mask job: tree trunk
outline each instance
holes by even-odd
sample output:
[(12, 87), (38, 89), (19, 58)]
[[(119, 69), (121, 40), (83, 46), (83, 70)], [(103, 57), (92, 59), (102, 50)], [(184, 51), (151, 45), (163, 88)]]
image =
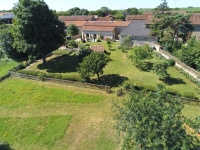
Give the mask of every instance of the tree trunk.
[(97, 73), (98, 81), (100, 81), (99, 73)]
[(43, 63), (47, 62), (46, 61), (46, 56), (43, 52), (42, 57)]

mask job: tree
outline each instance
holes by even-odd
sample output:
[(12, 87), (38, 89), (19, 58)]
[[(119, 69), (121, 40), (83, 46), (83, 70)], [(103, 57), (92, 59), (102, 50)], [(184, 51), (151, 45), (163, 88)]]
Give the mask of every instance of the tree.
[(80, 15), (84, 15), (84, 16), (89, 14), (89, 11), (86, 9), (80, 9)]
[(139, 13), (138, 9), (136, 8), (130, 8), (126, 9), (127, 16), (128, 15), (138, 15)]
[(130, 57), (135, 64), (137, 65), (141, 63), (141, 61), (146, 60), (144, 59), (149, 59), (153, 58), (152, 55), (152, 50), (149, 45), (145, 44), (144, 46), (137, 46), (133, 48), (133, 55), (130, 56)]
[(123, 14), (119, 12), (116, 14), (114, 15), (116, 16), (114, 16), (116, 20), (124, 20), (125, 19), (124, 14)]
[(159, 76), (160, 79), (164, 79), (170, 76), (167, 72), (167, 70), (169, 66), (170, 65), (166, 62), (157, 62), (159, 63), (155, 63), (153, 66), (153, 70), (155, 74)]
[(76, 15), (80, 15), (80, 8), (79, 7), (76, 7), (72, 8), (67, 11), (70, 16)]
[(186, 15), (175, 13), (174, 13), (170, 15), (165, 15), (160, 18), (154, 19), (154, 24), (151, 26), (152, 32), (150, 33), (159, 37), (161, 42), (173, 41), (177, 41), (181, 38), (185, 41), (188, 34), (189, 33), (194, 30), (194, 28), (191, 24), (191, 22), (189, 19), (190, 15)]
[(161, 15), (162, 14), (166, 11), (170, 10), (167, 2), (165, 1), (167, 0), (162, 0), (163, 2), (153, 10), (157, 11), (159, 14), (161, 11)]
[(133, 46), (133, 42), (131, 36), (128, 36), (124, 37), (124, 38), (121, 43), (121, 47), (123, 51), (131, 49)]
[(90, 48), (85, 46), (85, 44), (79, 44), (79, 50), (78, 54), (79, 60), (80, 58), (82, 62), (83, 58), (91, 54), (91, 52), (92, 52)]
[(70, 24), (67, 29), (67, 34), (70, 36), (74, 36), (78, 34), (79, 32), (79, 31), (78, 27), (74, 24)]
[(184, 121), (181, 110), (185, 107), (177, 100), (168, 95), (165, 88), (161, 85), (158, 85), (158, 89), (156, 93), (139, 92), (133, 91), (131, 92), (129, 98), (122, 103), (124, 104), (115, 104), (115, 111), (116, 113), (114, 118), (117, 122), (115, 126), (116, 130), (119, 135), (119, 139), (122, 140), (122, 149), (126, 150), (130, 149), (137, 150), (170, 150), (174, 149), (179, 150), (184, 149), (190, 150), (194, 150), (199, 149), (199, 140), (194, 138), (193, 136), (188, 135), (183, 127)]
[(13, 48), (12, 45), (14, 41), (13, 36), (11, 32), (11, 26), (10, 28), (2, 30), (1, 32), (0, 30), (0, 52), (1, 50), (0, 58), (2, 59), (6, 57), (13, 58), (17, 58), (15, 57), (19, 56), (19, 53), (17, 53), (16, 49)]
[(42, 0), (19, 0), (18, 4), (17, 5), (14, 9), (15, 16), (14, 23), (13, 31), (12, 31), (14, 39), (13, 47), (17, 49), (18, 52), (24, 52), (29, 54), (27, 55), (42, 55), (43, 61), (44, 62), (46, 62), (46, 54), (47, 54), (58, 48), (60, 45), (64, 44), (65, 39), (64, 41), (65, 36), (64, 27), (65, 27), (63, 22), (59, 21), (55, 11), (49, 9), (47, 4)]
[(197, 41), (195, 37), (192, 37), (189, 41), (188, 39), (187, 45), (183, 45), (181, 49), (178, 50), (175, 54), (179, 59), (187, 65), (199, 71), (200, 71), (200, 41)]
[(79, 67), (77, 69), (78, 72), (82, 78), (86, 80), (90, 80), (90, 77), (94, 76), (96, 74), (98, 78), (99, 82), (100, 80), (100, 75), (103, 74), (103, 69), (107, 64), (110, 60), (110, 58), (103, 53), (99, 52), (94, 52), (89, 55), (83, 58), (83, 60), (80, 64), (79, 62)]

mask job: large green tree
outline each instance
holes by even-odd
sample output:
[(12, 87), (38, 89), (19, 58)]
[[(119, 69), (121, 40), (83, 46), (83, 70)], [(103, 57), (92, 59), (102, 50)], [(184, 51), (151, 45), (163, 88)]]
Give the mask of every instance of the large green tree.
[(199, 149), (199, 141), (192, 136), (188, 135), (183, 127), (184, 121), (181, 111), (184, 106), (179, 101), (169, 96), (165, 89), (162, 85), (158, 85), (158, 89), (156, 93), (138, 92), (133, 91), (128, 99), (124, 101), (123, 105), (116, 104), (116, 112), (115, 117), (116, 121), (116, 129), (119, 134), (119, 138), (122, 139), (123, 143), (122, 149), (127, 150), (184, 150), (195, 150)]
[(97, 75), (99, 82), (100, 80), (100, 75), (103, 74), (103, 69), (107, 64), (110, 60), (110, 58), (103, 53), (99, 52), (94, 52), (89, 55), (83, 58), (83, 60), (80, 64), (79, 62), (79, 67), (77, 69), (78, 72), (83, 79), (90, 80), (90, 76), (91, 77), (95, 75)]
[(153, 68), (154, 73), (159, 76), (160, 79), (164, 79), (170, 76), (167, 72), (168, 66), (169, 68), (169, 63), (165, 62), (156, 62), (158, 63), (154, 63)]
[(153, 58), (152, 53), (152, 49), (149, 45), (145, 44), (144, 46), (135, 46), (132, 51), (133, 51), (133, 55), (130, 56), (130, 57), (135, 64), (138, 65), (144, 60), (146, 59), (150, 59)]
[(162, 0), (162, 3), (153, 10), (157, 12), (155, 13), (161, 13), (162, 14), (166, 11), (170, 10), (170, 9), (166, 0)]
[(14, 40), (13, 47), (17, 49), (17, 51), (21, 52), (25, 52), (29, 54), (30, 55), (42, 55), (43, 61), (44, 62), (46, 62), (46, 54), (47, 54), (58, 48), (60, 45), (64, 44), (65, 33), (64, 30), (64, 23), (58, 20), (58, 18), (56, 14), (53, 10), (50, 10), (47, 4), (42, 0), (19, 0), (16, 7), (14, 9), (15, 16), (14, 23), (13, 34)]
[(135, 15), (139, 14), (139, 12), (137, 8), (130, 8), (126, 9), (127, 16), (128, 15)]
[(184, 40), (182, 41), (185, 41), (188, 35), (188, 33), (194, 30), (194, 28), (191, 24), (191, 22), (189, 19), (190, 15), (178, 14), (179, 13), (174, 13), (170, 15), (165, 15), (160, 18), (156, 18), (154, 19), (154, 23), (151, 27), (152, 31), (151, 33), (154, 35), (158, 36), (160, 40), (159, 41), (164, 43), (168, 41), (178, 41), (180, 38)]
[(67, 29), (67, 35), (72, 36), (74, 36), (78, 34), (79, 32), (79, 31), (78, 27), (74, 24), (70, 24)]

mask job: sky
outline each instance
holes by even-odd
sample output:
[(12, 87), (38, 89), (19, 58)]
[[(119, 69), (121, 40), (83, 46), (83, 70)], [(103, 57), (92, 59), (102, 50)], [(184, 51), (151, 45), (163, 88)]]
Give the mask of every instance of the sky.
[[(91, 10), (95, 10), (99, 9), (104, 6), (105, 6), (113, 10), (117, 9), (118, 10), (123, 10), (125, 9), (134, 7), (139, 8), (154, 8), (159, 5), (162, 1), (163, 0), (44, 0), (48, 5), (50, 9), (52, 9), (58, 11), (66, 11), (71, 8), (76, 7), (87, 9), (91, 11)], [(181, 7), (186, 7), (190, 6), (195, 7), (200, 7), (200, 0), (167, 0), (168, 4), (168, 6), (172, 8)], [(0, 10), (8, 10), (12, 9), (13, 5), (13, 4), (18, 2), (18, 0), (0, 0)]]

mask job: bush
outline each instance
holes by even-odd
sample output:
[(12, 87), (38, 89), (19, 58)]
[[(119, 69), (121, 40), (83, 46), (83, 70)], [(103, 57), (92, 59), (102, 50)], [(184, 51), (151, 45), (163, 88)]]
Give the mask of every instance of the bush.
[(151, 85), (143, 85), (144, 90), (149, 91), (156, 91), (157, 90), (156, 87), (155, 87)]
[(70, 40), (68, 43), (69, 47), (76, 48), (78, 47), (78, 45), (74, 40)]
[(38, 78), (42, 81), (44, 81), (44, 77), (45, 77), (44, 73), (41, 72), (37, 74)]
[(179, 96), (181, 96), (181, 94), (179, 93), (180, 92), (175, 89), (169, 88), (168, 87), (167, 91), (170, 95)]
[(173, 67), (175, 65), (175, 61), (172, 59), (168, 59), (167, 61), (169, 65), (169, 66)]
[(90, 44), (85, 44), (85, 46), (90, 46)]
[(188, 98), (197, 99), (194, 93), (190, 92), (185, 92), (181, 95), (184, 97)]
[(101, 42), (101, 39), (99, 38), (98, 37), (97, 42)]
[(109, 38), (106, 39), (107, 44), (111, 44), (111, 39)]

